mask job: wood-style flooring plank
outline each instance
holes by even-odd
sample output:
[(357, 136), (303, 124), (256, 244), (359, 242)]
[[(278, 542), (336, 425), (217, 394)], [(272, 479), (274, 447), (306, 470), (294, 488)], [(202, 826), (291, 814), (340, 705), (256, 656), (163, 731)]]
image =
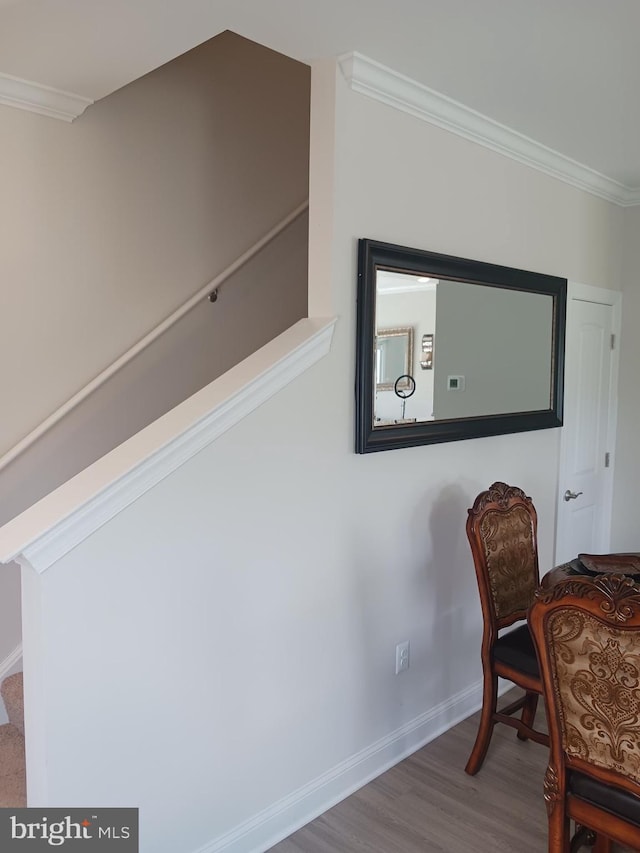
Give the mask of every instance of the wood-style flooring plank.
[[(270, 849), (270, 853), (547, 853), (547, 820), (542, 790), (548, 752), (542, 745), (518, 740), (514, 731), (503, 725), (496, 726), (485, 764), (474, 778), (463, 772), (476, 735), (479, 714), (475, 714), (392, 768), (286, 839)], [(544, 727), (544, 711), (540, 709), (536, 726)], [(631, 853), (617, 847), (615, 853)]]

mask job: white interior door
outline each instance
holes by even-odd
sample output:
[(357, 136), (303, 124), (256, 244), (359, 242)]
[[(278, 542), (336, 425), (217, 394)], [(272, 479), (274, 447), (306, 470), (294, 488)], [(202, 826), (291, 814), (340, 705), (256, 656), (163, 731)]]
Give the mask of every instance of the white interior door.
[(617, 373), (617, 355), (615, 338), (618, 322), (617, 293), (581, 287), (583, 291), (604, 301), (570, 297), (568, 305), (565, 368), (564, 425), (561, 431), (561, 444), (556, 538), (556, 563), (568, 561), (580, 553), (606, 553), (609, 549), (611, 515), (614, 429), (615, 425), (615, 377)]

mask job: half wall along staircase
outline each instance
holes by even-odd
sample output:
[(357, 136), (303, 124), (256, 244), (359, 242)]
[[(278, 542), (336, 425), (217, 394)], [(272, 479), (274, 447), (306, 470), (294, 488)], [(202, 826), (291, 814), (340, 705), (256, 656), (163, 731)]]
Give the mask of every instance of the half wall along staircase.
[(26, 787), (24, 733), (23, 687), (23, 674), (19, 672), (5, 678), (0, 687), (0, 692), (6, 708), (9, 722), (0, 726), (0, 808), (15, 807), (26, 807)]

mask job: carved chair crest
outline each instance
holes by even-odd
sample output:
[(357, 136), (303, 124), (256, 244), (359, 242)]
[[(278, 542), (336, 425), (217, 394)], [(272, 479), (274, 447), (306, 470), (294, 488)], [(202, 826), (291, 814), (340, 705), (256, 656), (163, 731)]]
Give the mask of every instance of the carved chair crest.
[(532, 601), (539, 581), (536, 537), (537, 517), (532, 501), (521, 488), (497, 480), (486, 490), (478, 495), (469, 513), (467, 529), (479, 578), (484, 577), (490, 593), (492, 607), (496, 618), (507, 625), (512, 616), (522, 617)]

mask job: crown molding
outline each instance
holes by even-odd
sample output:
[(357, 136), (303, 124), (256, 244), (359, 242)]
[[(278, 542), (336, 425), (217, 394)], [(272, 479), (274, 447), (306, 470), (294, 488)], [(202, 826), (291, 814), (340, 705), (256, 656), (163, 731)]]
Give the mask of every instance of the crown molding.
[(91, 99), (5, 74), (0, 73), (0, 104), (33, 112), (49, 117), (70, 122), (82, 114), (87, 107), (95, 102)]
[(338, 60), (341, 70), (351, 89), (460, 136), (615, 204), (625, 207), (640, 204), (640, 188), (630, 188), (508, 127), (357, 52), (342, 55)]
[(617, 203), (624, 207), (631, 207), (640, 205), (640, 188), (633, 189), (625, 187), (624, 197)]
[(329, 352), (336, 318), (308, 318), (300, 321), (230, 370), (71, 479), (0, 529), (0, 563), (14, 561), (41, 574), (103, 525), (317, 362)]

